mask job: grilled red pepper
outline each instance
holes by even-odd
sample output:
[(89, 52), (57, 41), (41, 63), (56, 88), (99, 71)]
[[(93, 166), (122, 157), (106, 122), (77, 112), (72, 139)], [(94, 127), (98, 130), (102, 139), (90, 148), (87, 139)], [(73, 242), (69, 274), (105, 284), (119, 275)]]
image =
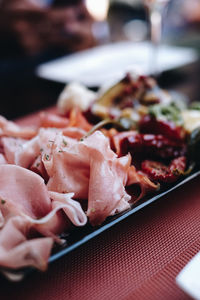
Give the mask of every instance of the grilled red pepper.
[(158, 120), (156, 118), (149, 115), (145, 115), (141, 120), (139, 124), (140, 132), (142, 133), (146, 133), (161, 134), (166, 137), (170, 139), (181, 141), (182, 140), (185, 138), (185, 131), (182, 126), (177, 126), (174, 122), (170, 121)]
[(186, 157), (182, 156), (177, 158), (173, 160), (169, 166), (167, 166), (160, 162), (154, 161), (146, 160), (142, 162), (141, 167), (142, 171), (147, 174), (148, 177), (153, 181), (159, 182), (162, 183), (171, 183), (176, 181), (183, 173), (186, 167)]
[(124, 155), (130, 152), (132, 156), (134, 161), (139, 159), (140, 160), (156, 158), (163, 159), (173, 159), (173, 158), (185, 155), (186, 151), (186, 147), (184, 143), (185, 142), (172, 140), (161, 135), (149, 134), (140, 134), (136, 133), (131, 136), (128, 136), (121, 141), (120, 146), (121, 150), (121, 154)]

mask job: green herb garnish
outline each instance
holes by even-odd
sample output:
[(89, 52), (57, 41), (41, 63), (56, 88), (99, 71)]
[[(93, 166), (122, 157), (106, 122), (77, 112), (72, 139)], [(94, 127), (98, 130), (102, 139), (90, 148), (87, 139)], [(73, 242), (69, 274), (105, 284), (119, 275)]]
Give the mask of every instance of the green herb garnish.
[(63, 141), (62, 141), (65, 147), (66, 145), (67, 147), (67, 142), (63, 139)]
[(45, 154), (45, 158), (48, 162), (50, 159), (49, 155)]
[(167, 121), (171, 121), (175, 123), (178, 126), (182, 126), (183, 124), (183, 120), (181, 115), (181, 111), (177, 105), (173, 102), (172, 101), (169, 105), (165, 105), (161, 104), (153, 105), (149, 107), (149, 114), (159, 120)]

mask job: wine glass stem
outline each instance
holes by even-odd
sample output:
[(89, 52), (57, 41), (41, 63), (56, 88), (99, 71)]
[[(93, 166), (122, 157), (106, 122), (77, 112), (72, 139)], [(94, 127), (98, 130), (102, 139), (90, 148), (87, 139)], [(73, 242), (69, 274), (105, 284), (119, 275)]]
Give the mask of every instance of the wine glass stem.
[(156, 76), (159, 74), (158, 63), (158, 56), (159, 46), (161, 41), (162, 31), (162, 14), (160, 10), (152, 8), (151, 10), (150, 8), (150, 17), (151, 35), (152, 49), (151, 53), (150, 64), (150, 73), (155, 76)]

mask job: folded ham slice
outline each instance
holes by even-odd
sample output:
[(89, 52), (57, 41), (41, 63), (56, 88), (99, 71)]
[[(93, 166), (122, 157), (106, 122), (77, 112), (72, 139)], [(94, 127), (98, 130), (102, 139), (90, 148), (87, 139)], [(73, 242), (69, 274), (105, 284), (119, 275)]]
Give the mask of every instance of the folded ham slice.
[(16, 124), (13, 122), (8, 120), (2, 116), (0, 116), (0, 136), (9, 136), (19, 138), (29, 139), (33, 137), (37, 134), (37, 130), (35, 128), (29, 127), (21, 127)]
[(92, 225), (97, 225), (101, 224), (108, 216), (129, 208), (130, 208), (130, 204), (128, 202), (131, 198), (126, 192), (124, 187), (126, 182), (127, 174), (128, 169), (130, 165), (130, 157), (128, 156), (125, 158), (123, 164), (120, 159), (114, 158), (111, 161), (108, 157), (108, 152), (98, 153), (98, 159), (97, 157), (97, 153), (94, 152), (91, 156), (91, 160), (90, 165), (91, 166), (89, 188), (88, 207), (87, 214)]
[(63, 209), (63, 210), (69, 218), (72, 223), (76, 226), (82, 226), (86, 224), (87, 220), (87, 218), (82, 209), (80, 203), (77, 202), (70, 198), (74, 196), (73, 192), (71, 195), (70, 193), (64, 194), (53, 192), (49, 192), (49, 194), (52, 200), (54, 200), (53, 203), (54, 208), (57, 210), (61, 208)]
[(7, 161), (4, 155), (0, 153), (0, 164), (7, 164)]
[(139, 200), (145, 196), (148, 192), (154, 191), (159, 189), (159, 185), (157, 185), (150, 180), (146, 175), (142, 174), (142, 172), (137, 172), (135, 167), (133, 165), (129, 168), (128, 172), (127, 189), (131, 190), (131, 186), (132, 188), (135, 184), (136, 185), (140, 187), (139, 195), (135, 197), (134, 193), (130, 193), (132, 194), (132, 202), (135, 202)]
[(51, 128), (49, 127), (60, 128), (67, 128), (67, 127), (71, 128), (73, 127), (82, 129), (87, 131), (91, 129), (92, 127), (92, 125), (88, 123), (88, 122), (78, 107), (76, 107), (72, 109), (69, 114), (69, 118), (63, 117), (60, 116), (54, 113), (45, 112), (41, 112), (39, 115), (40, 121), (40, 127)]
[(80, 128), (74, 127), (68, 127), (62, 130), (63, 135), (69, 137), (80, 140), (82, 138), (84, 137), (82, 136), (85, 136), (87, 132), (84, 130)]
[(0, 207), (3, 214), (7, 217), (8, 213), (11, 215), (28, 215), (36, 219), (40, 218), (44, 216), (51, 211), (51, 201), (48, 194), (46, 187), (42, 178), (36, 174), (24, 168), (13, 165), (0, 165)]
[(11, 164), (15, 164), (15, 157), (16, 153), (20, 150), (21, 152), (22, 145), (26, 142), (28, 142), (25, 140), (20, 138), (6, 137), (2, 137), (1, 140), (1, 144), (3, 149), (4, 155), (6, 158), (7, 162)]
[(67, 118), (59, 116), (55, 114), (47, 112), (42, 112), (39, 114), (40, 122), (40, 127), (44, 127), (47, 128), (51, 127), (58, 128), (64, 128), (69, 125), (69, 120)]
[(41, 270), (45, 270), (47, 266), (47, 262), (53, 245), (53, 239), (48, 237), (49, 238), (38, 238), (27, 240), (27, 236), (30, 226), (30, 222), (24, 218), (20, 216), (16, 216), (10, 218), (6, 223), (4, 227), (0, 232), (0, 266), (8, 268), (15, 268), (13, 269), (29, 266), (35, 267)]
[(97, 131), (90, 136), (82, 141), (78, 141), (73, 144), (69, 144), (64, 151), (59, 151), (59, 141), (55, 142), (56, 146), (53, 150), (52, 155), (52, 168), (48, 167), (47, 171), (50, 178), (47, 186), (49, 190), (61, 193), (70, 192), (75, 192), (75, 198), (82, 199), (88, 199), (88, 207), (87, 214), (92, 224), (96, 225), (100, 224), (110, 215), (121, 209), (130, 207), (128, 202), (131, 198), (126, 192), (124, 187), (126, 183), (128, 169), (130, 165), (130, 156), (123, 157), (119, 159), (115, 153), (111, 150), (108, 138), (106, 138), (101, 132)]
[[(60, 195), (56, 193), (49, 193), (42, 177), (27, 169), (14, 165), (0, 165), (0, 224), (1, 228), (0, 233), (0, 265), (13, 268), (16, 268), (30, 265), (42, 270), (46, 268), (48, 259), (54, 240), (59, 241), (56, 235), (64, 231), (69, 225), (69, 219), (77, 226), (82, 226), (86, 224), (87, 220), (86, 216), (79, 203), (71, 199), (73, 194)], [(30, 234), (35, 231), (42, 234), (48, 238), (30, 238)], [(65, 214), (61, 213), (61, 209)]]
[(88, 122), (78, 107), (74, 107), (70, 112), (69, 115), (69, 127), (75, 127), (80, 128), (86, 131), (89, 131), (92, 127), (93, 126), (89, 123)]

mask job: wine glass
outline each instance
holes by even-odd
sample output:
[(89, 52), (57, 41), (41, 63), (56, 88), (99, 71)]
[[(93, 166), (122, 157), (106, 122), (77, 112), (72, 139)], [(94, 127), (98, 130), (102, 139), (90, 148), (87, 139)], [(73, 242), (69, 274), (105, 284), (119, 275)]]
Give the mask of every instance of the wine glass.
[(151, 53), (150, 62), (149, 69), (150, 67), (150, 74), (155, 76), (156, 77), (159, 73), (157, 58), (158, 60), (158, 54), (159, 46), (161, 42), (162, 34), (162, 21), (163, 13), (164, 9), (170, 0), (143, 0), (144, 3), (148, 11), (150, 23), (152, 49)]

